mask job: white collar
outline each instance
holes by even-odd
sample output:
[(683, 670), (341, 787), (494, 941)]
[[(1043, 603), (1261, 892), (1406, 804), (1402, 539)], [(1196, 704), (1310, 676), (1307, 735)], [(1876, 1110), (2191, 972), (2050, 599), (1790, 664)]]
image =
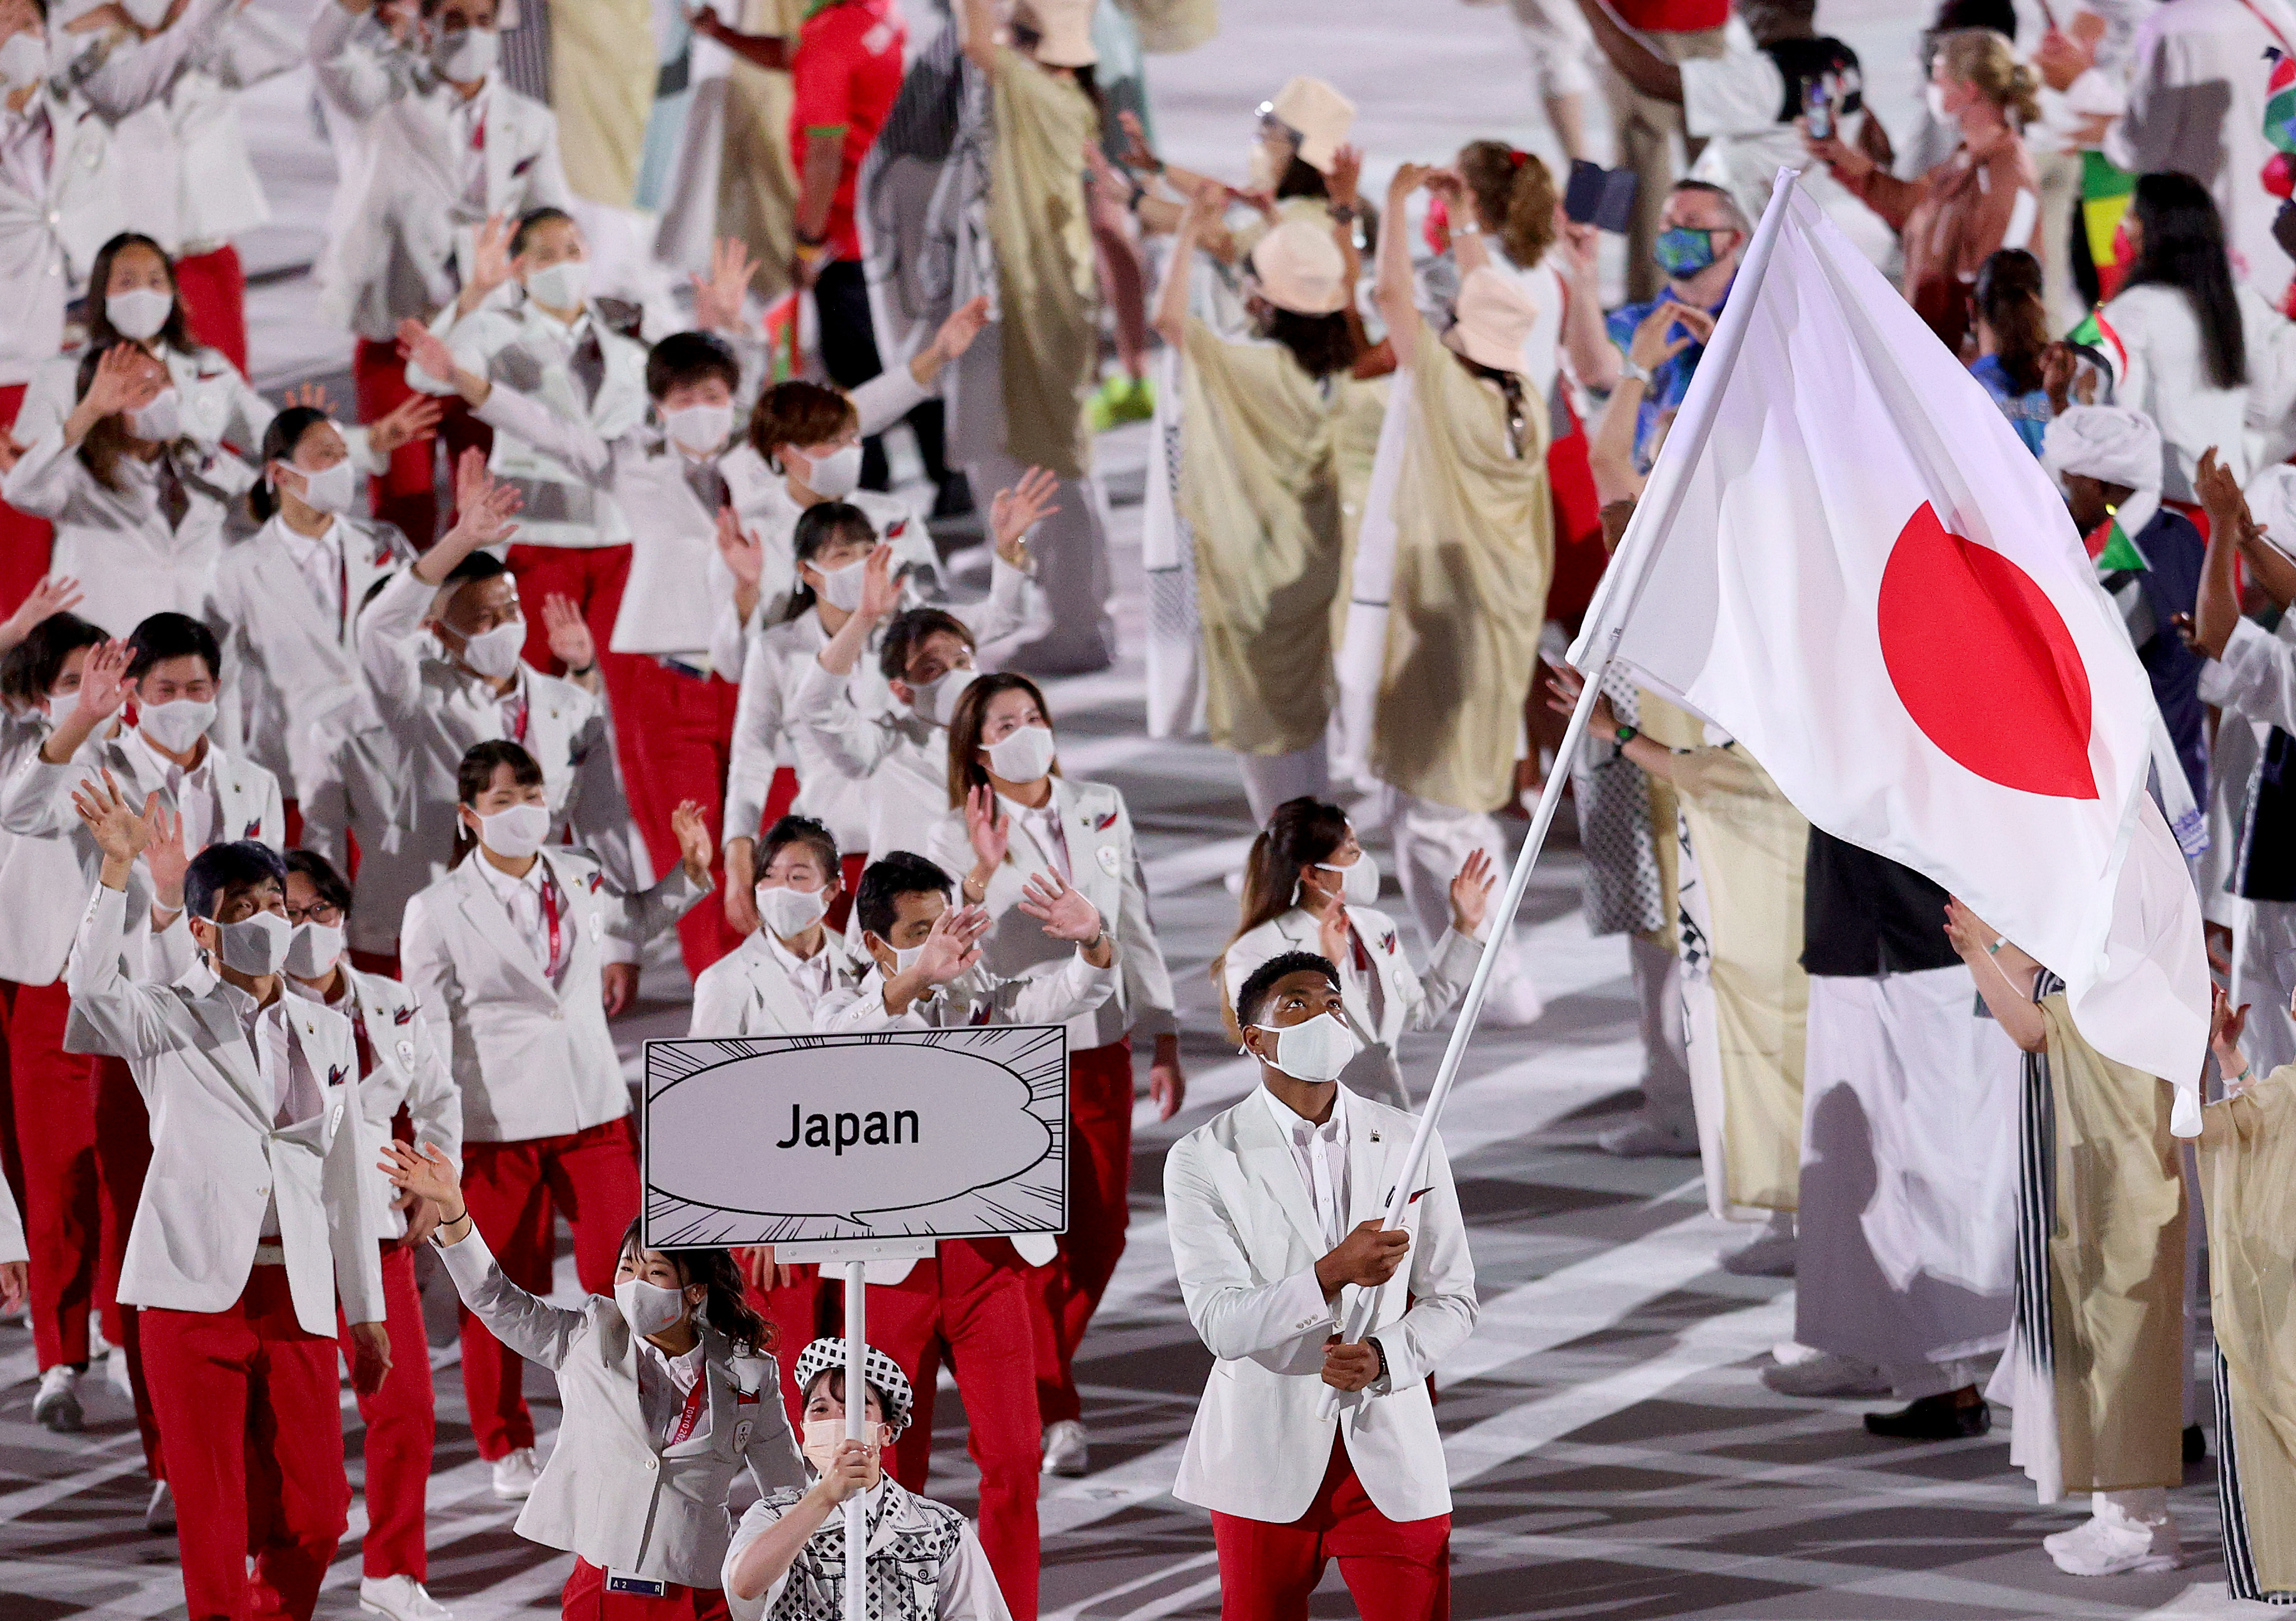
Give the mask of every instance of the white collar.
[(127, 736), (163, 781), (172, 772), (180, 772), (186, 786), (203, 786), (209, 779), (217, 752), (211, 738), (196, 764), (184, 768), (158, 750), (137, 728), (127, 732)]
[(523, 876), (515, 876), (504, 871), (487, 860), (482, 848), (473, 848), (465, 860), (476, 866), (483, 880), (498, 893), (507, 896), (523, 889), (531, 889), (538, 893), (543, 888), (543, 876), (546, 869), (546, 859), (539, 854)]
[(686, 1353), (673, 1356), (664, 1352), (649, 1339), (637, 1336), (637, 1343), (641, 1350), (662, 1369), (676, 1377), (689, 1390), (702, 1374), (707, 1341), (697, 1326), (695, 1345)]
[(341, 547), (343, 527), (338, 515), (330, 514), (328, 525), (317, 536), (308, 536), (294, 529), (286, 520), (283, 513), (278, 513), (273, 518), (279, 536), (291, 549), (299, 553)]
[(252, 995), (239, 986), (225, 979), (209, 966), (215, 990), (223, 995), (237, 1017), (244, 1024), (266, 1015), (284, 1019), (286, 996), (284, 992), (267, 1005), (259, 1005)]
[(823, 940), (820, 949), (811, 957), (800, 958), (788, 949), (770, 929), (761, 925), (757, 934), (764, 942), (774, 960), (789, 975), (820, 973), (827, 967), (833, 939), (824, 922), (823, 926)]
[(1347, 1094), (1344, 1087), (1335, 1090), (1332, 1115), (1327, 1122), (1317, 1123), (1299, 1114), (1281, 1099), (1262, 1080), (1256, 1089), (1265, 1100), (1269, 1114), (1287, 1143), (1296, 1141), (1300, 1128), (1306, 1128), (1316, 1136), (1344, 1144), (1349, 1142)]

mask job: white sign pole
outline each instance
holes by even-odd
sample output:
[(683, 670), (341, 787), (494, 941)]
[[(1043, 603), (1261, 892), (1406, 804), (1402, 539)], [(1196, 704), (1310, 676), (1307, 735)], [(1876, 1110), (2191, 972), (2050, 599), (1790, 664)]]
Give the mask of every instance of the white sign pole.
[[(845, 1263), (845, 1432), (848, 1439), (864, 1440), (866, 1422), (867, 1386), (865, 1380), (865, 1262), (855, 1258)], [(857, 1492), (842, 1503), (845, 1539), (844, 1621), (866, 1621), (866, 1514), (863, 1493)], [(890, 1467), (890, 1461), (881, 1458), (881, 1467)]]

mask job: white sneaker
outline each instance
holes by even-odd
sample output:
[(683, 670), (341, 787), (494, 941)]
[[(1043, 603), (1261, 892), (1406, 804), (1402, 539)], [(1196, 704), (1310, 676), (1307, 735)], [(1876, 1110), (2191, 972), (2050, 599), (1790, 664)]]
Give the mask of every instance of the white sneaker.
[(144, 1515), (144, 1528), (148, 1534), (161, 1535), (174, 1532), (176, 1527), (176, 1512), (169, 1485), (163, 1480), (154, 1485)]
[(409, 1575), (399, 1574), (380, 1578), (363, 1578), (359, 1590), (359, 1608), (364, 1612), (386, 1617), (390, 1621), (452, 1621), (452, 1612), (430, 1597), (422, 1584)]
[(492, 1463), (492, 1490), (496, 1498), (511, 1501), (522, 1500), (529, 1496), (541, 1471), (533, 1448), (528, 1447), (516, 1450)]
[(2098, 1514), (2074, 1529), (2047, 1536), (2042, 1544), (2058, 1568), (2069, 1575), (2099, 1576), (2134, 1572), (2159, 1572), (2177, 1569), (2182, 1565), (2180, 1532), (2173, 1518), (2152, 1526), (2124, 1518), (2111, 1522)]
[(1889, 1395), (1892, 1387), (1889, 1378), (1875, 1365), (1829, 1354), (1763, 1369), (1759, 1377), (1766, 1386), (1777, 1394), (1807, 1397), (1868, 1397)]
[(58, 1364), (43, 1370), (32, 1410), (36, 1422), (55, 1433), (77, 1433), (85, 1429), (84, 1413), (78, 1392), (78, 1370), (69, 1364)]
[(124, 1346), (115, 1346), (109, 1351), (105, 1359), (105, 1377), (107, 1382), (121, 1398), (132, 1404), (134, 1396), (127, 1351)]
[(1067, 1419), (1055, 1422), (1046, 1428), (1043, 1438), (1043, 1473), (1070, 1477), (1083, 1477), (1087, 1471), (1088, 1444), (1085, 1429), (1079, 1420)]
[(427, 1353), (430, 1368), (434, 1371), (459, 1364), (462, 1358), (462, 1350), (458, 1337), (451, 1338), (443, 1345), (430, 1345)]

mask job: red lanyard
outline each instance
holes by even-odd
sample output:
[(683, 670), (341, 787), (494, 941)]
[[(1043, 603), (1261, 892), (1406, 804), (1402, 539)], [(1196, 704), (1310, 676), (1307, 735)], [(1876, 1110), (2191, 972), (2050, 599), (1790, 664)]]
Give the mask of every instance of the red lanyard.
[(2266, 30), (2270, 33), (2282, 50), (2285, 52), (2290, 49), (2289, 43), (2280, 28), (2254, 4), (2254, 0), (2240, 0), (2243, 4)]
[(690, 1437), (698, 1423), (706, 1393), (708, 1378), (706, 1362), (685, 1401), (682, 1412), (666, 1445), (672, 1447), (680, 1444)]
[(562, 934), (562, 900), (556, 881), (545, 864), (539, 887), (541, 905), (547, 930), (546, 974), (554, 981), (561, 967)]
[(511, 739), (523, 746), (527, 741), (530, 707), (524, 691), (521, 688), (502, 702), (508, 715)]

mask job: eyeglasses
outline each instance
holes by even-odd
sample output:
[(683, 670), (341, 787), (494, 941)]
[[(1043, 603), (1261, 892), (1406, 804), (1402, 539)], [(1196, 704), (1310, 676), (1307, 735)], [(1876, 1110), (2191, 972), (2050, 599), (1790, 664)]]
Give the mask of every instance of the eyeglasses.
[(326, 926), (331, 926), (340, 922), (344, 914), (339, 907), (324, 901), (316, 901), (308, 907), (299, 908), (291, 904), (285, 906), (285, 916), (291, 924), (299, 925), (307, 921)]

